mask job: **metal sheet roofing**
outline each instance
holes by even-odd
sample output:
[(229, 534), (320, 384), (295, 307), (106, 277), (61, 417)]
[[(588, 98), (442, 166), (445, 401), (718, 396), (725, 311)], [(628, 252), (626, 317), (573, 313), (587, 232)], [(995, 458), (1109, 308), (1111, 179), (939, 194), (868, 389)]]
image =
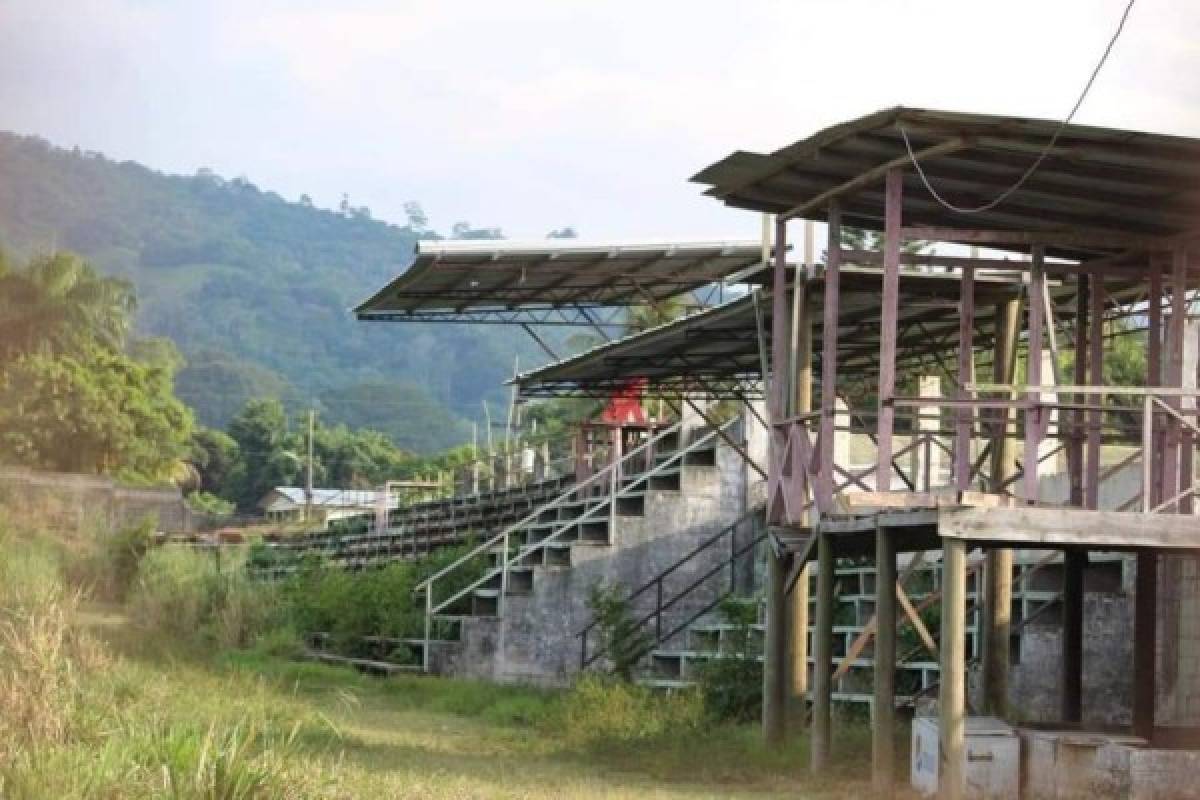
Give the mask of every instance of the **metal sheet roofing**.
[(414, 264), (405, 272), (353, 310), (359, 319), (534, 323), (541, 324), (592, 324), (596, 320), (588, 311), (642, 304), (698, 289), (762, 260), (760, 241), (667, 242), (661, 243), (591, 243), (574, 240), (549, 240), (532, 243), (473, 241), (419, 241)]
[[(518, 376), (516, 382), (524, 396), (605, 395), (636, 377), (654, 388), (701, 390), (716, 396), (756, 395), (762, 371), (759, 331), (770, 353), (771, 317), (770, 294), (763, 294), (756, 303), (753, 294), (638, 334), (598, 346), (583, 353)], [(960, 276), (953, 272), (935, 272), (906, 268), (901, 270), (898, 368), (918, 368), (936, 372), (938, 359), (946, 362), (957, 349)], [(846, 375), (875, 375), (879, 354), (879, 297), (882, 271), (876, 267), (841, 266), (838, 370)], [(976, 347), (990, 343), (994, 324), (995, 304), (1012, 296), (1021, 283), (1019, 273), (975, 275)], [(808, 290), (818, 310), (825, 273), (820, 267), (808, 276)], [(819, 376), (822, 335), (820, 325), (813, 325), (814, 369)]]
[(1050, 252), (1083, 259), (1200, 231), (1200, 139), (1078, 125), (1067, 126), (1040, 166), (1023, 185), (995, 209), (968, 215), (948, 210), (932, 197), (913, 168), (901, 131), (906, 132), (916, 157), (935, 190), (957, 205), (977, 205), (989, 201), (1015, 182), (1049, 143), (1059, 123), (1051, 121), (897, 107), (836, 125), (769, 154), (737, 151), (696, 174), (691, 180), (709, 187), (706, 192), (731, 206), (813, 219), (825, 219), (829, 197), (841, 188), (852, 188), (842, 199), (843, 224), (881, 231), (884, 214), (883, 174), (889, 166), (904, 168), (904, 225), (1075, 234), (1079, 239)]

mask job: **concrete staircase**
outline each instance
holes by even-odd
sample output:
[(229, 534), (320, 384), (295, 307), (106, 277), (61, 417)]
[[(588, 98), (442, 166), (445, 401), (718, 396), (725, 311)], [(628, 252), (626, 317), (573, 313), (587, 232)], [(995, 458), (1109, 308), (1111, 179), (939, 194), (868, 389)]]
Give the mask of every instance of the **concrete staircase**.
[[(424, 640), (411, 643), (419, 652), (424, 671), (496, 680), (562, 685), (580, 668), (577, 634), (591, 616), (587, 606), (588, 591), (597, 583), (635, 585), (664, 571), (741, 511), (743, 485), (727, 474), (740, 468), (740, 458), (721, 443), (717, 430), (676, 425), (653, 436), (612, 465), (538, 507), (417, 587), (426, 607)], [(710, 603), (713, 599), (703, 592), (677, 610), (681, 614), (692, 613), (696, 603)], [(735, 419), (722, 427), (725, 434), (742, 423)], [(708, 569), (708, 562), (698, 561), (695, 569)]]

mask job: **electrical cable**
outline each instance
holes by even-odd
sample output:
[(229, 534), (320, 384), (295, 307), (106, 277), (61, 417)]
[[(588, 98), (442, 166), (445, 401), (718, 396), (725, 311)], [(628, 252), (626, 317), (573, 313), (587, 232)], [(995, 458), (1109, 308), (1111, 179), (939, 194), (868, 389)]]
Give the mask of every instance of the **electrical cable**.
[(907, 133), (903, 125), (898, 126), (910, 159), (925, 187), (933, 198), (946, 208), (952, 211), (965, 214), (972, 214), (985, 212), (996, 207), (1024, 185), (1045, 160), (1065, 129), (1071, 122), (1082, 105), (1101, 70), (1122, 33), (1136, 0), (1129, 0), (1121, 17), (1117, 27), (1102, 55), (1092, 72), (1079, 97), (1067, 117), (1061, 122), (1048, 143), (1032, 164), (1018, 179), (1012, 186), (1002, 192), (991, 201), (975, 207), (962, 207), (945, 200), (934, 188), (918, 162)]

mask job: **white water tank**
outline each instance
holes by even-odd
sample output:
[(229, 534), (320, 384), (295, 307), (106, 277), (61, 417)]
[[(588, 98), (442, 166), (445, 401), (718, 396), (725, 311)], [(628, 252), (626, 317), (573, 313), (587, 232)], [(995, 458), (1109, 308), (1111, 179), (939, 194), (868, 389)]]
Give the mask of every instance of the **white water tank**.
[[(999, 719), (992, 717), (968, 717), (966, 721), (965, 764), (966, 797), (993, 800), (1008, 800), (1019, 796), (1019, 740), (1011, 726)], [(938, 719), (934, 717), (918, 717), (912, 722), (911, 781), (913, 787), (923, 795), (931, 796), (937, 793), (940, 768)]]

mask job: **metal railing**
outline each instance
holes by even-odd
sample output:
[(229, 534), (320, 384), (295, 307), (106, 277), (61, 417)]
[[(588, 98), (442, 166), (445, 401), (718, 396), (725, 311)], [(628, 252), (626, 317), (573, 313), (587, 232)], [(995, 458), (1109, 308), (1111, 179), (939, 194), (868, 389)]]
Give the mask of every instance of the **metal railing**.
[[(539, 550), (556, 541), (568, 530), (597, 516), (599, 511), (607, 506), (611, 521), (616, 512), (616, 501), (630, 494), (654, 477), (678, 463), (687, 455), (715, 440), (718, 431), (712, 431), (675, 450), (669, 458), (655, 464), (655, 447), (665, 439), (682, 431), (682, 423), (677, 423), (652, 436), (645, 442), (623, 457), (566, 490), (557, 498), (539, 507), (523, 518), (485, 541), (416, 586), (414, 592), (425, 594), (425, 669), (428, 665), (433, 617), (500, 575), (501, 580), (497, 602), (497, 614), (502, 614), (507, 591), (510, 568)], [(512, 536), (545, 514), (581, 497), (596, 501), (579, 516), (564, 521), (547, 536), (513, 552)], [(434, 600), (434, 590), (436, 583), (478, 557), (496, 549), (501, 553), (501, 564), (442, 601)], [(641, 463), (649, 467), (631, 476), (626, 473), (627, 467)], [(607, 490), (604, 494), (588, 497), (584, 490), (601, 487)], [(736, 423), (735, 418), (721, 427), (722, 431)], [(632, 481), (622, 488), (621, 483), (628, 476)]]
[[(633, 629), (627, 634), (632, 637), (648, 626), (652, 619), (654, 626), (654, 642), (646, 647), (646, 653), (678, 634), (737, 590), (737, 567), (739, 560), (753, 552), (754, 548), (766, 540), (765, 531), (753, 537), (751, 541), (739, 545), (736, 536), (738, 529), (748, 521), (764, 516), (764, 507), (758, 507), (745, 513), (735, 521), (704, 541), (653, 578), (629, 594), (623, 601), (629, 605), (653, 589), (655, 598), (655, 608), (634, 621)], [(715, 547), (728, 537), (730, 552), (721, 560), (667, 599), (663, 599), (665, 580), (697, 557)], [(699, 608), (694, 609), (664, 633), (664, 614), (727, 568), (729, 572), (729, 587)], [(581, 640), (580, 669), (585, 669), (610, 652), (619, 642), (606, 642), (589, 655), (589, 637), (600, 621), (594, 619), (575, 635)]]

